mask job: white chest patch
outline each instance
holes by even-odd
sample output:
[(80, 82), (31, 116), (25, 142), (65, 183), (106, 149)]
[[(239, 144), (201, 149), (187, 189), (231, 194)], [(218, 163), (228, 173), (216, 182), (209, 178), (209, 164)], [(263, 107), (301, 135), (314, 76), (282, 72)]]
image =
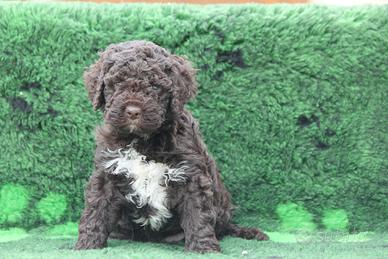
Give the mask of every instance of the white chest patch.
[(168, 198), (167, 195), (167, 189), (170, 182), (185, 182), (185, 170), (188, 167), (183, 165), (176, 168), (171, 168), (165, 164), (152, 161), (146, 161), (146, 157), (140, 154), (130, 145), (126, 150), (121, 149), (114, 151), (108, 150), (106, 153), (111, 159), (105, 163), (105, 168), (110, 169), (112, 174), (117, 174), (124, 175), (129, 179), (131, 179), (130, 186), (131, 191), (125, 196), (129, 203), (135, 204), (138, 209), (148, 207), (153, 212), (148, 215), (142, 215), (132, 221), (144, 226), (148, 225), (154, 230), (158, 230), (172, 215), (167, 207)]

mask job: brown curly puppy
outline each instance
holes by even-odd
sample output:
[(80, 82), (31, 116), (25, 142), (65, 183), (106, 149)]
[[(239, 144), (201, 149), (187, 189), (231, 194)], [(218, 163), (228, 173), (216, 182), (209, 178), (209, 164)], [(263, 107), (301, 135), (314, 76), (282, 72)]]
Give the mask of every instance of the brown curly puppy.
[(85, 194), (85, 207), (79, 225), (79, 237), (75, 249), (88, 249), (105, 247), (110, 234), (115, 237), (143, 241), (176, 242), (184, 239), (186, 251), (206, 252), (213, 251), (220, 251), (219, 239), (226, 234), (249, 239), (268, 240), (268, 236), (258, 229), (240, 227), (231, 223), (231, 210), (232, 206), (229, 193), (220, 179), (220, 174), (202, 139), (197, 122), (184, 106), (196, 93), (195, 70), (184, 58), (171, 54), (164, 49), (150, 42), (142, 41), (131, 41), (112, 45), (100, 54), (100, 59), (85, 72), (84, 81), (95, 110), (99, 108), (104, 112), (104, 124), (96, 129), (95, 170), (90, 179)]

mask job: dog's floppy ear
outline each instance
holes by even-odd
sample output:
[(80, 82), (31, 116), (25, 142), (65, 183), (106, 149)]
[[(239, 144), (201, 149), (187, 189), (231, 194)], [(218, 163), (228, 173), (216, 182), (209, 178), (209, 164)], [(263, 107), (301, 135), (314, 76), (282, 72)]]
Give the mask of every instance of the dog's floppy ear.
[(103, 63), (101, 59), (97, 61), (97, 62), (89, 67), (84, 73), (84, 84), (88, 91), (89, 98), (91, 101), (94, 109), (96, 110), (100, 108), (103, 109), (105, 105), (104, 91), (104, 87), (105, 87), (103, 78), (104, 76), (103, 67)]
[(109, 70), (113, 63), (108, 57), (111, 53), (111, 49), (109, 49), (104, 52), (100, 53), (100, 57), (98, 61), (94, 64), (89, 67), (84, 73), (84, 84), (88, 91), (89, 99), (90, 99), (95, 110), (99, 109), (104, 110), (106, 100), (104, 96), (104, 89), (105, 87), (104, 78), (106, 74)]
[(173, 76), (172, 75), (173, 85), (173, 89), (171, 103), (171, 109), (175, 116), (179, 116), (182, 113), (184, 105), (192, 98), (196, 96), (197, 90), (197, 84), (195, 79), (195, 75), (196, 71), (186, 59), (180, 56), (172, 55), (172, 68), (171, 68)]

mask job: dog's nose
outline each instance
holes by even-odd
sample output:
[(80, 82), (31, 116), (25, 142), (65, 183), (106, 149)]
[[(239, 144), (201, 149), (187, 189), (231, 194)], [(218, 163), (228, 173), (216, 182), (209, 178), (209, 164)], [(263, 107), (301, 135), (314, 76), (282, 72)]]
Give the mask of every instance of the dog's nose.
[(134, 106), (128, 106), (126, 109), (126, 111), (132, 121), (133, 120), (139, 119), (141, 111), (142, 110), (138, 107)]

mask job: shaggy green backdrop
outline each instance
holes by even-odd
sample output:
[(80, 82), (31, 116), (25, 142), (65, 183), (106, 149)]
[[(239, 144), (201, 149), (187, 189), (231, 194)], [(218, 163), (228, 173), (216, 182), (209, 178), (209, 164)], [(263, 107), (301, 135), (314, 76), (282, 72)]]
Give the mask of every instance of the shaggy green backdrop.
[(313, 230), (318, 228), (349, 230), (388, 229), (388, 134), (388, 23), (388, 6), (353, 8), (334, 8), (311, 6), (210, 6), (156, 5), (0, 4), (0, 227), (31, 227), (43, 224), (49, 225), (78, 220), (83, 204), (83, 187), (91, 172), (94, 148), (93, 129), (100, 120), (100, 114), (93, 112), (81, 79), (82, 71), (97, 58), (97, 52), (112, 43), (136, 39), (147, 39), (190, 59), (198, 69), (199, 96), (188, 106), (199, 120), (208, 147), (216, 159), (238, 208), (236, 220), (247, 225), (260, 225), (265, 229), (291, 230), (298, 229)]

